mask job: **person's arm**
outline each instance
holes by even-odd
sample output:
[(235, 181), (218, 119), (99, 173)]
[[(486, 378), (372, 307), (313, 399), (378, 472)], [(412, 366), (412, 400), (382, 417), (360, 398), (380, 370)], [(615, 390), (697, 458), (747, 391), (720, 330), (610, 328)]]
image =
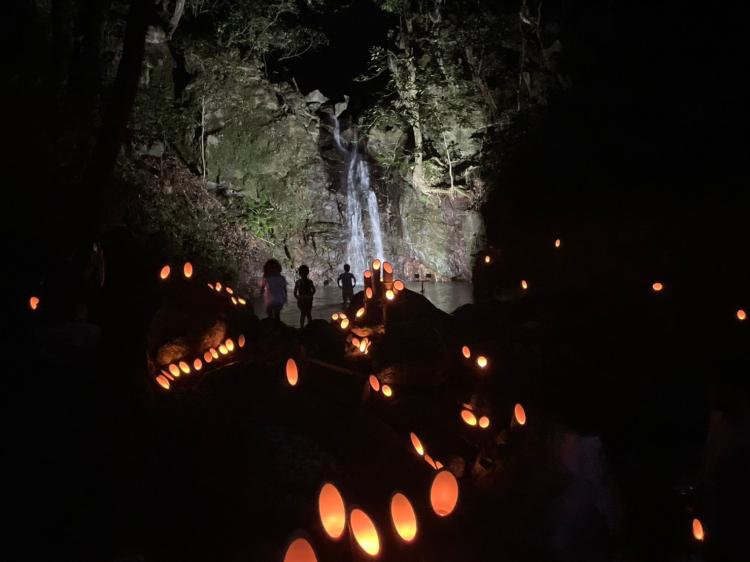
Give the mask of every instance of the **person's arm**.
[(315, 284), (311, 281), (310, 283), (312, 291), (312, 295), (314, 295), (316, 291)]
[(337, 280), (337, 284), (340, 289), (342, 286), (342, 280), (343, 274), (340, 274)]
[(294, 297), (298, 299), (299, 297), (299, 282), (298, 280), (295, 284), (293, 294)]
[(355, 285), (356, 287), (356, 278), (352, 273), (352, 289)]

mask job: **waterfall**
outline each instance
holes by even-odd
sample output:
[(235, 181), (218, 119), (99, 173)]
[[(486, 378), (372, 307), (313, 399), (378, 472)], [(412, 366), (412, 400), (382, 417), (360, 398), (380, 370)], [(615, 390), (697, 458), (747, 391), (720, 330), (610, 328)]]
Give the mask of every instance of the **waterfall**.
[[(337, 148), (345, 157), (345, 175), (347, 202), (347, 218), (349, 229), (349, 239), (347, 247), (347, 261), (351, 266), (352, 272), (357, 276), (361, 275), (368, 266), (370, 258), (384, 259), (383, 245), (379, 211), (376, 196), (370, 185), (370, 173), (368, 164), (359, 152), (356, 140), (351, 143), (351, 148), (347, 147), (342, 140), (340, 134), (340, 123), (336, 117), (332, 115), (334, 122), (334, 140)], [(363, 225), (363, 214), (366, 208), (369, 222), (369, 246), (366, 241)]]

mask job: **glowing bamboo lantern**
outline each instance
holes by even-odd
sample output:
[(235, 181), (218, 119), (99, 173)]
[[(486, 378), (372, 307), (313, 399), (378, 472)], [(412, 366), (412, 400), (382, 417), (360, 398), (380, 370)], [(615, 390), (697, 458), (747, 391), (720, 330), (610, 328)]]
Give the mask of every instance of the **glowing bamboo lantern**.
[(363, 306), (356, 311), (356, 315), (355, 313), (356, 318), (361, 318), (365, 313), (365, 309)]
[(424, 458), (424, 459), (433, 469), (437, 470), (437, 468), (436, 464), (429, 454), (425, 453)]
[(555, 240), (554, 244), (555, 248), (560, 248), (561, 246), (561, 241), (559, 238)]
[(159, 274), (160, 280), (164, 280), (168, 278), (171, 272), (171, 269), (169, 265), (164, 265), (161, 269)]
[(410, 435), (410, 439), (413, 446), (418, 455), (423, 456), (424, 454), (424, 448), (419, 438), (412, 432)]
[(186, 262), (183, 267), (183, 274), (186, 279), (188, 279), (192, 277), (193, 273), (193, 267), (191, 263), (190, 262)]
[(207, 285), (212, 291), (215, 290), (214, 286), (211, 282), (207, 283)]
[(234, 293), (233, 289), (232, 288), (227, 286), (226, 288), (225, 286), (225, 290), (228, 294), (233, 295)]
[(161, 371), (161, 375), (165, 376), (169, 381), (173, 381), (175, 380), (173, 376), (166, 370), (162, 369)]
[(308, 540), (300, 537), (290, 543), (286, 551), (282, 562), (317, 562), (318, 559), (312, 546)]
[(208, 364), (209, 364), (213, 361), (213, 357), (209, 351), (206, 351), (203, 355), (204, 361)]
[(466, 409), (463, 409), (460, 414), (461, 417), (464, 422), (465, 423), (470, 426), (477, 426), (477, 420), (474, 414), (470, 411)]
[(525, 411), (523, 407), (520, 403), (517, 403), (514, 408), (514, 422), (521, 426), (524, 426), (526, 422), (526, 415)]
[(318, 499), (318, 509), (321, 522), (324, 530), (329, 537), (334, 540), (338, 540), (343, 534), (346, 527), (346, 511), (344, 501), (338, 489), (332, 483), (327, 483), (321, 488)]
[(344, 318), (341, 322), (340, 325), (341, 329), (347, 329), (349, 326), (350, 322), (348, 318)]
[(486, 416), (481, 416), (478, 421), (479, 428), (486, 429), (490, 426), (490, 421), (488, 417)]
[(652, 285), (652, 290), (655, 292), (661, 292), (663, 289), (663, 284), (660, 282), (654, 282)]
[(220, 354), (222, 355), (226, 355), (230, 352), (224, 344), (220, 344), (218, 349)]
[(383, 283), (389, 285), (393, 283), (393, 275), (394, 271), (393, 266), (390, 262), (384, 262), (382, 268), (383, 266)]
[(230, 338), (229, 338), (225, 341), (225, 345), (228, 351), (230, 352), (234, 351), (235, 347), (235, 345), (232, 339)]
[(241, 306), (245, 306), (247, 302), (244, 298), (240, 297), (236, 298)]
[(363, 354), (366, 350), (368, 346), (368, 342), (367, 338), (365, 338), (360, 342), (359, 347), (359, 351)]
[(39, 306), (40, 300), (37, 296), (31, 296), (29, 300), (29, 305), (30, 309), (34, 311), (37, 310), (38, 306)]
[(485, 265), (491, 263), (491, 257), (488, 255), (487, 254), (484, 258)]
[(704, 541), (705, 535), (702, 523), (698, 518), (693, 518), (692, 523), (692, 532), (693, 536), (697, 541), (702, 542)]
[(156, 382), (163, 388), (167, 390), (169, 390), (170, 386), (170, 383), (168, 379), (163, 375), (158, 375), (156, 378)]
[(240, 334), (239, 338), (238, 336), (238, 344), (240, 348), (244, 348), (246, 341), (245, 337), (243, 334)]
[(488, 359), (484, 356), (483, 355), (479, 355), (476, 360), (476, 364), (481, 368), (483, 369), (487, 367), (488, 363)]
[(382, 392), (383, 395), (387, 398), (388, 398), (392, 397), (393, 393), (392, 387), (386, 384), (383, 384), (381, 388)]
[(369, 300), (373, 298), (373, 290), (371, 287), (367, 287), (365, 291), (365, 298)]
[(186, 361), (180, 361), (179, 364), (179, 369), (185, 374), (189, 374), (190, 372), (190, 368)]
[(216, 349), (212, 347), (209, 350), (210, 353), (214, 360), (215, 359), (219, 359), (219, 354)]
[(399, 537), (406, 543), (411, 543), (416, 537), (418, 528), (416, 515), (413, 506), (407, 497), (399, 491), (392, 495), (390, 506), (391, 519), (395, 530)]
[(372, 283), (373, 275), (371, 271), (370, 270), (366, 270), (363, 275), (364, 281), (364, 286), (365, 288), (372, 287)]
[(741, 321), (744, 321), (746, 318), (746, 313), (743, 309), (739, 309), (736, 314), (737, 319)]
[(368, 515), (360, 509), (353, 509), (350, 514), (349, 519), (350, 530), (357, 544), (363, 552), (372, 557), (376, 557), (380, 551), (380, 544), (378, 532), (374, 524)]
[(299, 375), (297, 363), (293, 358), (289, 358), (286, 363), (285, 371), (287, 380), (289, 384), (293, 387), (297, 385), (299, 379)]
[(394, 283), (393, 287), (395, 291), (399, 292), (405, 290), (405, 283), (401, 280), (396, 280)]
[(355, 348), (359, 348), (360, 343), (360, 339), (356, 337), (353, 337), (351, 342), (352, 344)]
[(521, 287), (523, 290), (527, 290), (528, 288), (528, 284), (526, 280), (522, 280), (521, 283)]
[(462, 348), (462, 354), (464, 358), (469, 359), (471, 356), (471, 351), (469, 347), (465, 345)]
[(342, 313), (339, 313), (339, 318), (342, 319), (348, 318), (348, 317), (344, 312), (340, 312)]
[(196, 358), (193, 363), (193, 366), (196, 371), (200, 371), (202, 369), (203, 365), (203, 364), (200, 358)]
[(180, 375), (180, 370), (178, 366), (174, 364), (170, 364), (168, 367), (169, 372), (175, 377), (179, 377)]
[(331, 317), (332, 321), (338, 321), (339, 318), (339, 314), (337, 313), (333, 313)]
[(373, 272), (378, 271), (380, 270), (381, 266), (381, 262), (379, 259), (375, 259), (372, 263), (372, 268)]
[(430, 490), (430, 502), (433, 510), (439, 517), (445, 517), (451, 514), (454, 510), (457, 504), (459, 491), (458, 487), (458, 483), (454, 475), (450, 472), (446, 470), (440, 470), (435, 476), (432, 482)]
[(231, 297), (231, 301), (235, 306), (239, 304), (238, 303), (237, 299), (233, 296)]
[(222, 287), (221, 283), (217, 281), (215, 285), (215, 290), (218, 292), (220, 292), (222, 288)]
[(435, 467), (438, 471), (439, 470), (443, 468), (443, 464), (439, 461), (436, 460), (435, 463)]
[(393, 290), (389, 289), (388, 289), (385, 294), (387, 300), (389, 301), (393, 301), (395, 298), (395, 294)]
[(380, 382), (378, 378), (374, 375), (370, 375), (369, 378), (369, 383), (372, 389), (376, 392), (380, 391)]

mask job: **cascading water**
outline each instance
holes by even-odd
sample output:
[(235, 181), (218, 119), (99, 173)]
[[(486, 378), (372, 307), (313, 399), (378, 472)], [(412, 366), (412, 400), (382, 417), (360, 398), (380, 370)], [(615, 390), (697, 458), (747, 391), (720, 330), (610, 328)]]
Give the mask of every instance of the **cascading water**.
[[(384, 256), (380, 218), (376, 196), (370, 185), (370, 174), (368, 164), (359, 152), (356, 140), (351, 143), (351, 150), (345, 145), (340, 136), (340, 125), (338, 119), (333, 115), (334, 125), (333, 137), (337, 148), (344, 155), (346, 170), (345, 176), (347, 200), (347, 218), (349, 225), (349, 240), (347, 248), (347, 262), (351, 265), (352, 271), (355, 275), (361, 275), (368, 265), (369, 258), (377, 258), (382, 260)], [(363, 211), (366, 207), (369, 220), (370, 234), (369, 239), (371, 243), (368, 248), (363, 227)]]

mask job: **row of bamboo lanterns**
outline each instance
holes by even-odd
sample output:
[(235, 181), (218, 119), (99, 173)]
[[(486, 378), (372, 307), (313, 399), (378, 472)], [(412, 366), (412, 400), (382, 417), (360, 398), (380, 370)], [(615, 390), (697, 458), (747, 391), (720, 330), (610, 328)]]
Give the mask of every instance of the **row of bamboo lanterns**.
[(156, 383), (164, 389), (168, 391), (174, 381), (184, 375), (188, 375), (202, 371), (203, 367), (230, 355), (238, 348), (243, 348), (246, 344), (246, 337), (241, 333), (238, 337), (236, 346), (233, 338), (228, 338), (216, 347), (211, 347), (204, 352), (201, 357), (197, 357), (191, 361), (182, 359), (164, 366), (155, 377)]

